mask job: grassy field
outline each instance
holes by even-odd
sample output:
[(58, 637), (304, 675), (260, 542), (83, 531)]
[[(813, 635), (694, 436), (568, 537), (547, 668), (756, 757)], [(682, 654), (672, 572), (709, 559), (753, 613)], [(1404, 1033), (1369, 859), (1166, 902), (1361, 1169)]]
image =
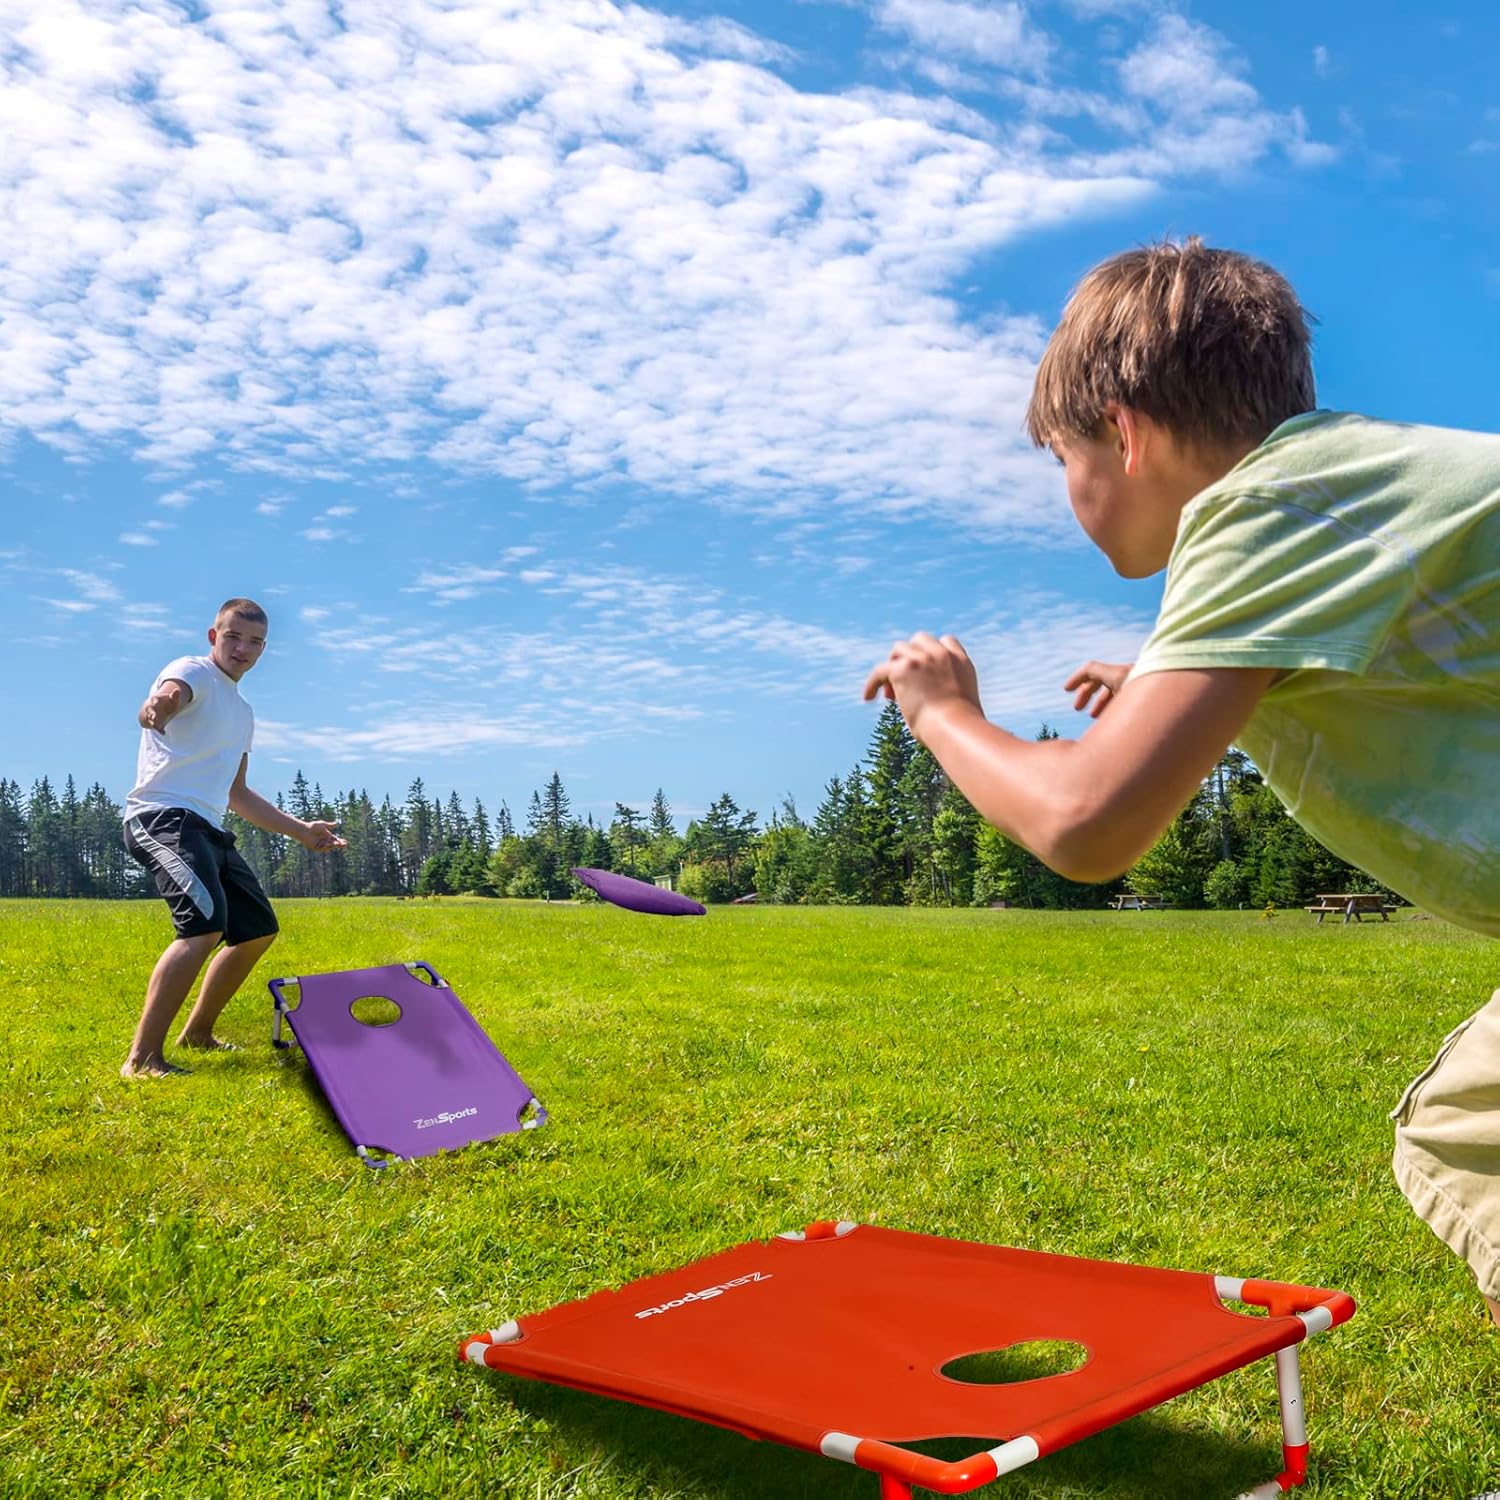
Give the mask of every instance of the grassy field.
[[(1500, 982), (1496, 948), (1434, 921), (1320, 927), (1304, 916), (736, 909), (670, 922), (597, 906), (350, 901), (281, 904), (284, 937), (220, 1028), (246, 1050), (201, 1060), (191, 1078), (126, 1086), (116, 1075), (165, 926), (157, 904), (0, 903), (0, 976), (10, 1029), (0, 1127), (6, 1186), (0, 1206), (0, 1493), (586, 1496), (876, 1497), (872, 1475), (658, 1414), (473, 1369), (453, 1358), (457, 1338), (513, 1316), (818, 1218), (843, 1218), (1019, 1246), (1343, 1287), (1361, 1302), (1353, 1323), (1311, 1342), (1304, 1362), (1317, 1496), (1465, 1497), (1500, 1483), (1500, 1347), (1467, 1273), (1410, 1214), (1390, 1178), (1388, 1110), (1446, 1033)], [(552, 1112), (543, 1130), (378, 1174), (359, 1166), (298, 1055), (272, 1053), (264, 978), (423, 957), (441, 970)], [(1012, 1496), (1227, 1497), (1273, 1473), (1279, 1456), (1274, 1380), (1268, 1361), (1054, 1456), (981, 1493)]]

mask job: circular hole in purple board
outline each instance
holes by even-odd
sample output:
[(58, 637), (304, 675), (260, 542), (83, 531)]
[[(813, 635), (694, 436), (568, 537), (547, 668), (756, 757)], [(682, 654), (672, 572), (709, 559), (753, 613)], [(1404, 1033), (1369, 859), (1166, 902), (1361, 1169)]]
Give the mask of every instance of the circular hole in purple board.
[(977, 1351), (952, 1360), (940, 1367), (940, 1374), (963, 1385), (997, 1385), (1018, 1383), (1072, 1373), (1087, 1363), (1091, 1353), (1086, 1346), (1073, 1341), (1040, 1339), (1023, 1341), (1000, 1349)]
[(350, 1006), (350, 1012), (354, 1019), (364, 1025), (378, 1027), (391, 1025), (400, 1019), (402, 1012), (398, 1004), (389, 998), (378, 996), (364, 996), (353, 1001)]

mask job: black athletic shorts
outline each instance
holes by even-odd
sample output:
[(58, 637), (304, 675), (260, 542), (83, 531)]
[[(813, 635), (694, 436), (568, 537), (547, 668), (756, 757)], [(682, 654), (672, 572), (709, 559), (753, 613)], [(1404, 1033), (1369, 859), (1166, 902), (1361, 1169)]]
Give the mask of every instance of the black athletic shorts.
[(133, 858), (152, 874), (159, 892), (169, 905), (177, 935), (182, 938), (221, 933), (227, 947), (274, 934), (280, 929), (274, 912), (252, 869), (236, 849), (234, 835), (219, 829), (197, 814), (182, 808), (152, 809), (125, 820), (124, 845)]

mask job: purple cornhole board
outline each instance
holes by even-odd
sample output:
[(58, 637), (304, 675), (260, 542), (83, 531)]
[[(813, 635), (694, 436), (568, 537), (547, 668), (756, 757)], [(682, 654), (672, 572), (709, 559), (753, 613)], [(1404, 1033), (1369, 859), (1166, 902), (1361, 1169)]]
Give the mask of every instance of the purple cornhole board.
[[(417, 962), (269, 981), (276, 1009), (272, 1040), (279, 1047), (282, 1018), (288, 1022), (337, 1118), (367, 1165), (386, 1165), (367, 1153), (378, 1150), (398, 1159), (424, 1157), (542, 1124), (547, 1113), (449, 986), (429, 964)], [(385, 998), (399, 1007), (400, 1017), (389, 1024), (371, 1025), (356, 1019), (351, 1007), (365, 997)], [(301, 997), (294, 1007), (283, 997), (282, 986), (298, 985)], [(530, 1105), (536, 1111), (529, 1119), (520, 1118)], [(417, 976), (419, 970), (431, 976), (432, 984)]]
[(607, 901), (627, 909), (649, 914), (673, 916), (706, 914), (706, 908), (699, 903), (675, 892), (635, 878), (608, 871), (586, 867), (572, 868), (573, 875)]

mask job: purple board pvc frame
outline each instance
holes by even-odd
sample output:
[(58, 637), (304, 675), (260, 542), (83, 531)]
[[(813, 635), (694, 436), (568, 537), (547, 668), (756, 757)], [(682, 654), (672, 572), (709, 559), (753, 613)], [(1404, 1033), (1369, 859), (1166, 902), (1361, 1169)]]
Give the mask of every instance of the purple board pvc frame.
[(587, 867), (572, 868), (572, 874), (606, 901), (626, 909), (649, 914), (673, 916), (692, 915), (701, 916), (706, 914), (706, 907), (681, 894), (632, 877), (613, 872)]
[[(275, 1007), (271, 1041), (280, 1048), (292, 1045), (280, 1039), (283, 1019), (289, 1025), (334, 1113), (366, 1165), (383, 1168), (388, 1161), (370, 1154), (377, 1151), (392, 1159), (419, 1158), (537, 1126), (547, 1119), (546, 1111), (443, 978), (429, 964), (418, 962), (273, 980), (268, 983)], [(400, 1013), (390, 1021), (373, 1023), (357, 1018), (354, 1008), (362, 999), (389, 1000)], [(283, 993), (288, 986), (298, 987), (295, 1003)]]

